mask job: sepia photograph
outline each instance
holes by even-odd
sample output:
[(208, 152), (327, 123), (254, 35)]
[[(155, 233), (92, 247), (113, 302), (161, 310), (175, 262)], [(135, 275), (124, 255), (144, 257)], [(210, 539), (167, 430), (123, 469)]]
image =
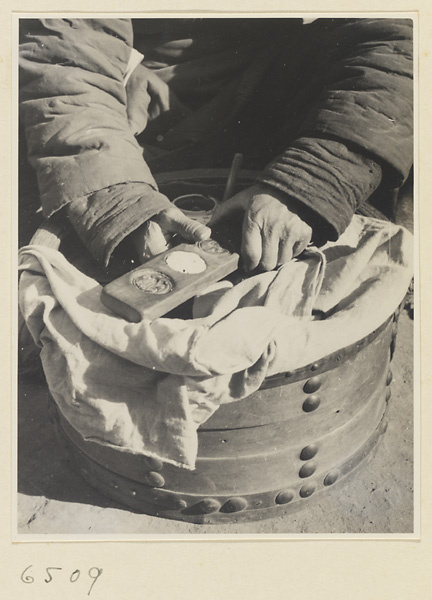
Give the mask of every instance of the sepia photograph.
[(16, 223), (18, 270), (16, 321), (16, 521), (13, 525), (16, 540), (181, 539), (331, 537), (415, 537), (418, 533), (417, 373), (414, 304), (417, 281), (416, 165), (417, 23), (411, 14), (235, 16), (90, 16), (65, 15), (15, 17)]

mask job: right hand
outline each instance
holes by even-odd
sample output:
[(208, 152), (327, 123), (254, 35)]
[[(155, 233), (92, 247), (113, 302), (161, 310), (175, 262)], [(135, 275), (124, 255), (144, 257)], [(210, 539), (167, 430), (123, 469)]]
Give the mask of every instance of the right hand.
[(171, 247), (170, 243), (174, 234), (177, 234), (186, 241), (193, 242), (201, 241), (210, 238), (211, 234), (211, 229), (200, 223), (185, 216), (182, 211), (175, 206), (172, 206), (163, 210), (132, 233), (131, 237), (141, 264), (158, 254), (165, 251)]
[(241, 191), (225, 202), (219, 205), (212, 217), (210, 224), (214, 224), (227, 218), (240, 209), (244, 214), (243, 219), (241, 253), (244, 267), (248, 272), (258, 268), (263, 271), (269, 271), (283, 264), (300, 255), (311, 241), (312, 233), (311, 227), (286, 204), (290, 204), (283, 193), (268, 187), (257, 184)]

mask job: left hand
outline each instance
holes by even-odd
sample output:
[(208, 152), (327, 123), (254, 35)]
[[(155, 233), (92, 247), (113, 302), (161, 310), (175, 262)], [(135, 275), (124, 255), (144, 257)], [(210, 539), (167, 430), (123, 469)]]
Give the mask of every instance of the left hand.
[(265, 271), (272, 270), (277, 266), (285, 263), (302, 253), (312, 239), (312, 228), (305, 222), (281, 200), (287, 198), (276, 190), (272, 190), (268, 187), (257, 184), (238, 193), (217, 208), (209, 224), (210, 226), (241, 208), (244, 212), (242, 230), (241, 254), (245, 269), (250, 271), (258, 267)]
[(133, 71), (126, 85), (126, 94), (127, 102), (126, 107), (129, 126), (135, 136), (142, 133), (150, 122), (155, 120), (163, 114), (172, 121), (176, 122), (188, 115), (190, 112), (177, 98), (172, 92), (166, 82), (165, 82), (150, 69), (140, 64)]
[(185, 216), (182, 211), (174, 205), (163, 210), (132, 233), (131, 238), (137, 252), (139, 261), (143, 264), (150, 258), (160, 253), (165, 251), (171, 247), (171, 239), (174, 234), (180, 235), (182, 239), (191, 242), (201, 241), (207, 239), (211, 236), (211, 230), (206, 226)]

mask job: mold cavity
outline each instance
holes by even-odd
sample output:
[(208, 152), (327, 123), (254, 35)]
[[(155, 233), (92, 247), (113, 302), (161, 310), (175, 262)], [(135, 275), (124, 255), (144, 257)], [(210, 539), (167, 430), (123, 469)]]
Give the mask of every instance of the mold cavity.
[(204, 260), (200, 256), (193, 252), (179, 251), (174, 251), (166, 256), (165, 260), (168, 266), (173, 270), (180, 273), (189, 274), (196, 274), (204, 272), (206, 270), (207, 266)]
[(143, 292), (160, 295), (168, 293), (172, 290), (174, 286), (172, 281), (166, 274), (150, 269), (145, 269), (135, 276), (132, 282), (135, 286)]

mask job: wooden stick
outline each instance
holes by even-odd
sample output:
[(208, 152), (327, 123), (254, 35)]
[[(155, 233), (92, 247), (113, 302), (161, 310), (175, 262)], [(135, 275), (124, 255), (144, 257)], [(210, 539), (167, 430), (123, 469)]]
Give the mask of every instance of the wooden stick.
[(224, 202), (232, 196), (232, 195), (239, 171), (242, 163), (243, 157), (242, 153), (236, 153), (234, 156), (230, 171), (227, 182), (222, 199), (222, 202)]

